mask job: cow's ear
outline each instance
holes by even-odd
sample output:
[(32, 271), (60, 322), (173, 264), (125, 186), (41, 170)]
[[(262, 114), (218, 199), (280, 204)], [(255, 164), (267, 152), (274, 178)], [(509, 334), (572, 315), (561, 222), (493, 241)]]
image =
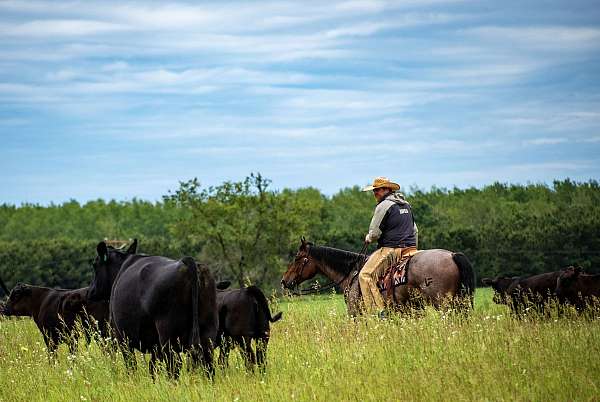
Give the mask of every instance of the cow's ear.
[(492, 280), (491, 278), (485, 277), (486, 278), (482, 278), (481, 281), (482, 284), (488, 286), (491, 284)]
[(301, 240), (300, 250), (301, 248), (301, 250), (306, 248), (306, 241), (304, 236), (302, 236), (300, 240)]
[(97, 245), (97, 253), (99, 258), (101, 262), (107, 262), (108, 260), (108, 249), (106, 243), (103, 241)]
[(133, 242), (129, 247), (126, 252), (128, 253), (126, 254), (135, 254), (137, 251), (138, 241), (136, 237)]
[(231, 284), (231, 281), (227, 281), (221, 281), (216, 284), (216, 288), (219, 290), (224, 290), (228, 288)]
[(577, 266), (578, 267), (574, 267), (574, 272), (573, 277), (575, 278), (579, 276), (583, 271), (581, 267)]

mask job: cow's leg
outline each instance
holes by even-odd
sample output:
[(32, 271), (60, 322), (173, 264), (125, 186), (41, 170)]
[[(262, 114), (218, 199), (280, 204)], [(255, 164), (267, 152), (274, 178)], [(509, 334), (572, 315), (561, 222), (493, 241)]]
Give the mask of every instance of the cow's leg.
[(266, 356), (269, 339), (267, 336), (263, 338), (256, 338), (256, 356), (257, 364), (260, 370), (264, 373), (266, 369)]
[(137, 368), (137, 363), (133, 347), (124, 341), (119, 342), (119, 347), (123, 356), (124, 362), (128, 373), (133, 373)]
[(56, 363), (56, 353), (59, 341), (58, 334), (53, 331), (41, 330), (48, 354), (48, 358), (50, 363)]
[(228, 337), (223, 336), (220, 339), (218, 347), (219, 347), (219, 357), (218, 361), (221, 368), (225, 368), (228, 367), (228, 356), (230, 351), (231, 345), (232, 340)]
[(176, 342), (168, 342), (162, 346), (162, 353), (164, 360), (166, 364), (167, 372), (170, 378), (174, 379), (178, 378), (182, 364), (181, 358), (179, 354), (179, 348), (176, 348)]
[(256, 357), (254, 352), (252, 348), (252, 338), (245, 336), (241, 338), (241, 342), (240, 344), (242, 352), (246, 365), (247, 371), (253, 371), (256, 363)]
[(161, 319), (155, 320), (154, 325), (158, 335), (158, 339), (161, 350), (161, 355), (166, 364), (167, 373), (172, 378), (178, 378), (182, 362), (178, 352), (182, 350), (180, 342), (178, 338), (177, 323), (167, 317)]
[(158, 369), (157, 365), (159, 361), (163, 360), (162, 352), (160, 347), (156, 346), (157, 347), (154, 347), (151, 353), (151, 356), (149, 364), (149, 370), (152, 377), (155, 381), (157, 374)]
[(202, 349), (201, 351), (202, 355), (201, 362), (204, 370), (209, 378), (212, 379), (214, 375), (214, 364), (213, 359), (214, 347), (211, 339), (204, 336), (201, 336), (201, 345)]

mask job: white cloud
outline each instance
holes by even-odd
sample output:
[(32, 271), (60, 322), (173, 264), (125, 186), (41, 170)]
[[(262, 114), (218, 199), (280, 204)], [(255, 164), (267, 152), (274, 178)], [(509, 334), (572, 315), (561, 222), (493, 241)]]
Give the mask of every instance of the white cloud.
[(534, 138), (536, 139), (526, 140), (524, 142), (525, 145), (554, 145), (568, 142), (568, 138)]
[(465, 30), (467, 34), (485, 41), (500, 43), (503, 47), (508, 46), (513, 47), (517, 47), (521, 46), (533, 49), (552, 50), (564, 52), (570, 52), (583, 50), (587, 50), (600, 47), (600, 29), (593, 27), (544, 26), (530, 27), (513, 27), (486, 26)]
[(9, 25), (4, 25), (0, 30), (3, 35), (14, 36), (22, 36), (37, 37), (45, 39), (60, 36), (82, 36), (116, 32), (127, 30), (126, 26), (117, 24), (91, 20), (37, 20), (21, 24)]

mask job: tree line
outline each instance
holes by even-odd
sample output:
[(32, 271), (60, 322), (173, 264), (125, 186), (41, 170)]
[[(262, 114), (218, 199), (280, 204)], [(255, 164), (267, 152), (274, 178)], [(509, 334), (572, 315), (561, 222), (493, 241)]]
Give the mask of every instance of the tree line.
[[(295, 253), (302, 235), (314, 243), (359, 252), (375, 205), (372, 194), (362, 192), (358, 186), (343, 189), (329, 197), (314, 188), (272, 190), (271, 181), (259, 174), (251, 174), (240, 182), (229, 181), (217, 186), (204, 187), (197, 179), (181, 182), (177, 189), (165, 195), (160, 202), (99, 200), (81, 204), (74, 200), (58, 205), (43, 206), (30, 204), (0, 206), (0, 276), (10, 287), (19, 282), (56, 287), (74, 288), (86, 286), (91, 278), (90, 259), (94, 257), (96, 244), (103, 239), (140, 239), (140, 252), (177, 258), (188, 254), (208, 265), (218, 279), (228, 279), (240, 286), (251, 283), (270, 289), (277, 289), (281, 275)], [(471, 260), (479, 277), (502, 275), (528, 275), (555, 270), (575, 263), (592, 273), (600, 271), (600, 189), (597, 181), (575, 182), (568, 179), (552, 183), (520, 185), (496, 183), (480, 188), (454, 189), (434, 188), (429, 190), (411, 189), (405, 192), (419, 227), (419, 249), (442, 248), (464, 252)]]

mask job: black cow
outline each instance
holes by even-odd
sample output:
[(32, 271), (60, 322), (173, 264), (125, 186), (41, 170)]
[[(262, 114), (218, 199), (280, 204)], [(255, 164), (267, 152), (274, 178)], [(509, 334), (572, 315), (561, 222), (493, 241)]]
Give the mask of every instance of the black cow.
[(510, 304), (510, 292), (514, 286), (522, 278), (518, 276), (510, 277), (499, 277), (494, 278), (482, 278), (482, 284), (492, 287), (494, 291), (494, 295), (493, 299), (495, 303), (500, 304)]
[(556, 283), (561, 271), (554, 271), (531, 276), (519, 279), (510, 286), (507, 290), (510, 294), (512, 302), (511, 308), (518, 314), (524, 313), (524, 307), (533, 307), (537, 312), (542, 312), (544, 308), (551, 300), (556, 298)]
[(146, 353), (151, 353), (150, 370), (154, 376), (157, 361), (161, 360), (166, 362), (169, 375), (177, 377), (181, 364), (179, 352), (190, 352), (191, 363), (194, 367), (201, 363), (210, 376), (214, 372), (213, 361), (213, 350), (218, 328), (215, 281), (206, 267), (198, 267), (192, 258), (186, 256), (179, 261), (160, 256), (150, 256), (135, 254), (137, 247), (137, 239), (127, 250), (123, 251), (107, 246), (103, 241), (97, 245), (97, 256), (93, 263), (95, 274), (89, 290), (88, 296), (90, 300), (109, 300), (110, 322), (121, 347), (127, 364), (131, 368), (135, 363), (132, 353), (134, 348)]
[[(226, 366), (230, 349), (236, 345), (240, 347), (248, 370), (253, 370), (257, 363), (260, 370), (265, 370), (267, 348), (270, 336), (270, 323), (278, 321), (282, 315), (281, 311), (272, 317), (267, 300), (262, 291), (256, 285), (240, 289), (222, 290), (217, 291), (217, 302), (219, 313), (219, 327), (217, 345), (220, 349), (219, 362), (222, 366)], [(252, 341), (254, 339), (256, 352), (252, 348)], [(223, 288), (220, 282), (219, 288)]]
[(556, 293), (560, 301), (569, 303), (575, 306), (579, 311), (583, 310), (593, 297), (600, 298), (600, 274), (585, 274), (580, 267), (575, 267), (571, 266), (561, 272), (556, 282)]
[[(73, 333), (77, 319), (81, 318), (84, 330), (88, 333), (97, 327), (84, 313), (84, 309), (89, 309), (88, 313), (98, 322), (105, 321), (108, 309), (106, 303), (87, 303), (85, 298), (87, 288), (69, 290), (65, 289), (55, 289), (24, 284), (17, 284), (11, 292), (2, 312), (8, 316), (31, 316), (41, 332), (49, 353), (53, 354), (60, 343), (66, 342), (73, 354), (76, 349), (76, 338)], [(72, 306), (69, 300), (74, 298), (78, 300), (84, 299), (76, 308)]]

